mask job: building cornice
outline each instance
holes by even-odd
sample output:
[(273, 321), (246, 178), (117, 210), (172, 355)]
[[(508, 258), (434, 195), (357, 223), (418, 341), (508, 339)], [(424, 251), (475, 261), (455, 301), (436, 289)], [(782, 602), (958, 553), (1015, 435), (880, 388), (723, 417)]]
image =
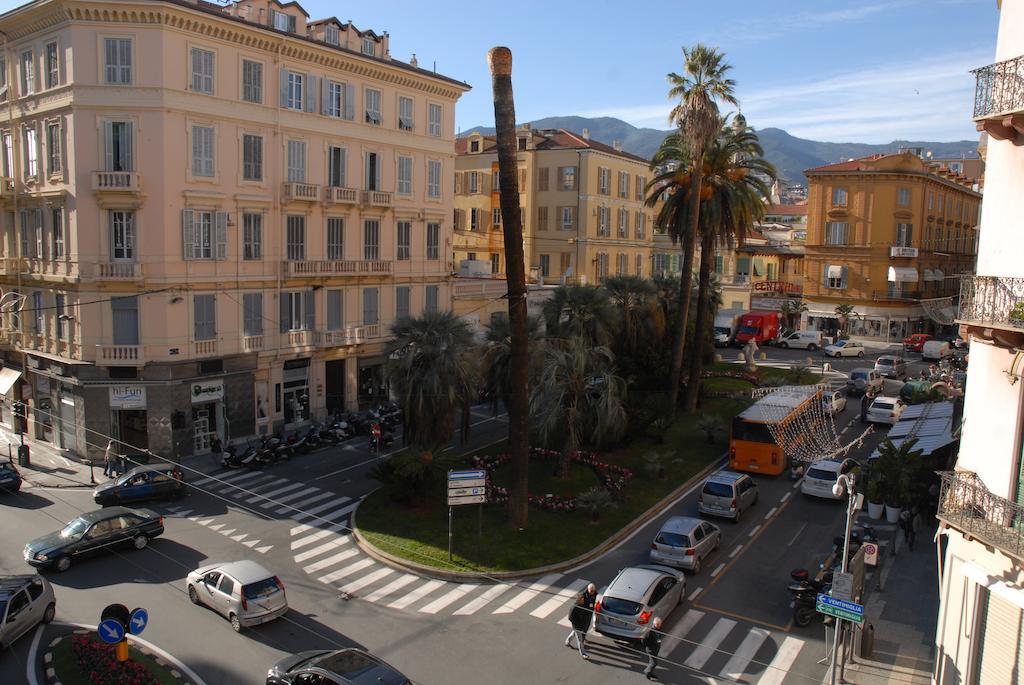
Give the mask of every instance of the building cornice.
[(889, 180), (910, 177), (916, 180), (931, 181), (951, 189), (955, 189), (980, 200), (983, 196), (970, 188), (953, 181), (931, 173), (905, 170), (880, 170), (864, 169), (858, 170), (820, 171), (807, 174), (808, 183), (817, 177), (828, 177), (833, 179), (839, 177), (848, 177), (852, 179), (868, 176), (873, 180)]

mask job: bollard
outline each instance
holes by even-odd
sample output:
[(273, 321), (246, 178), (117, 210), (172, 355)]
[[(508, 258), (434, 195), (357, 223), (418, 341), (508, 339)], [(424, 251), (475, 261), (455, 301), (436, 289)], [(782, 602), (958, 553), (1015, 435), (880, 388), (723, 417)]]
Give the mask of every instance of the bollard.
[(18, 446), (18, 464), (22, 466), (30, 466), (30, 449), (29, 445), (23, 445)]
[(874, 625), (866, 621), (860, 631), (860, 648), (857, 656), (863, 659), (870, 659), (873, 653), (874, 635)]

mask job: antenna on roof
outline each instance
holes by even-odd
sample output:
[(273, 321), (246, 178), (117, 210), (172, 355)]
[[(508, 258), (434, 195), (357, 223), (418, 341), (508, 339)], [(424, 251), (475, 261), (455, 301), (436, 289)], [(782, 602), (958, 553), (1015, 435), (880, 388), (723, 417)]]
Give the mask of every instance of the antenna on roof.
[(436, 60), (434, 60), (433, 63), (433, 71), (436, 75), (437, 71)]

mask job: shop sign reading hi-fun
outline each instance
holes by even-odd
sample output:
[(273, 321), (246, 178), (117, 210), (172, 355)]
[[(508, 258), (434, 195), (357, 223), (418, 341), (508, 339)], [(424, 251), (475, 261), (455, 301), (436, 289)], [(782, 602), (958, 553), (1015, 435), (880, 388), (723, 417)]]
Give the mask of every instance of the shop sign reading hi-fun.
[(146, 387), (141, 385), (119, 385), (109, 387), (110, 397), (110, 407), (113, 409), (146, 409), (147, 405)]
[(214, 401), (222, 399), (224, 395), (224, 386), (223, 379), (218, 379), (200, 382), (193, 382), (191, 385), (191, 399), (192, 403), (201, 403)]

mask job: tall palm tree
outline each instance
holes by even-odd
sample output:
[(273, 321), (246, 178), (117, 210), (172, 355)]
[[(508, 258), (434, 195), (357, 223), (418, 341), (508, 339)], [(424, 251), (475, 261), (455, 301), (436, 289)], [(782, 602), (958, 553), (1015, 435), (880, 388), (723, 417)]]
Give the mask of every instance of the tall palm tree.
[(660, 313), (654, 299), (655, 287), (652, 282), (637, 276), (615, 276), (607, 279), (603, 285), (619, 318), (619, 328), (615, 347), (620, 353), (632, 356), (636, 353), (641, 332), (648, 320)]
[(549, 341), (546, 347), (540, 373), (532, 388), (530, 404), (530, 412), (533, 425), (542, 443), (562, 453), (560, 471), (564, 477), (568, 474), (569, 457), (583, 446), (596, 447), (607, 441), (620, 437), (628, 421), (624, 401), (626, 392), (624, 380), (615, 373), (612, 352), (605, 346), (595, 346), (585, 337), (575, 336), (569, 339)]
[(803, 301), (792, 299), (786, 299), (780, 307), (780, 312), (784, 319), (787, 328), (792, 329), (796, 328), (796, 323), (804, 312), (808, 312), (808, 306)]
[(723, 125), (718, 136), (707, 148), (704, 155), (703, 174), (708, 197), (700, 202), (701, 259), (700, 264), (697, 314), (685, 403), (686, 411), (692, 412), (696, 410), (704, 348), (707, 338), (702, 332), (709, 327), (711, 307), (708, 295), (715, 252), (720, 246), (731, 246), (741, 243), (747, 228), (763, 217), (766, 203), (770, 197), (771, 182), (777, 176), (774, 167), (763, 158), (764, 153), (756, 134), (738, 117), (732, 125)]
[[(494, 319), (486, 328), (482, 360), (482, 373), (484, 385), (492, 403), (492, 408), (496, 414), (500, 402), (508, 406), (510, 392), (511, 362), (511, 324), (505, 316)], [(540, 346), (542, 324), (539, 315), (529, 315), (527, 323), (530, 346), (530, 369), (536, 368)]]
[(474, 334), (465, 321), (450, 311), (426, 313), (419, 317), (404, 317), (395, 322), (391, 329), (395, 339), (387, 350), (389, 358), (384, 371), (403, 409), (405, 420), (404, 432), (408, 443), (427, 446), (450, 442), (454, 434), (454, 417), (456, 410), (462, 410), (464, 420), (476, 395), (477, 372)]
[[(734, 95), (735, 81), (725, 76), (732, 67), (724, 62), (724, 55), (716, 49), (699, 43), (689, 49), (683, 47), (684, 71), (682, 75), (673, 72), (667, 75), (670, 85), (668, 97), (680, 100), (670, 113), (670, 122), (678, 127), (680, 138), (676, 146), (678, 152), (686, 152), (686, 156), (679, 155), (680, 169), (689, 169), (689, 197), (697, 199), (702, 196), (703, 165), (705, 150), (716, 136), (721, 126), (718, 102), (738, 105)], [(688, 318), (689, 292), (692, 286), (692, 271), (699, 225), (700, 202), (688, 202), (688, 223), (683, 231), (681, 208), (677, 207), (664, 219), (672, 219), (670, 224), (662, 223), (674, 241), (681, 239), (684, 254), (680, 284), (680, 322), (672, 358), (669, 381), (669, 395), (673, 409), (677, 400), (685, 345), (686, 322)], [(658, 198), (648, 197), (648, 203), (653, 206)], [(678, 182), (684, 181), (680, 173)]]
[(585, 338), (595, 345), (605, 344), (613, 334), (615, 313), (608, 298), (608, 292), (601, 287), (588, 285), (567, 285), (558, 287), (544, 304), (542, 310), (548, 337), (566, 338), (580, 336)]

